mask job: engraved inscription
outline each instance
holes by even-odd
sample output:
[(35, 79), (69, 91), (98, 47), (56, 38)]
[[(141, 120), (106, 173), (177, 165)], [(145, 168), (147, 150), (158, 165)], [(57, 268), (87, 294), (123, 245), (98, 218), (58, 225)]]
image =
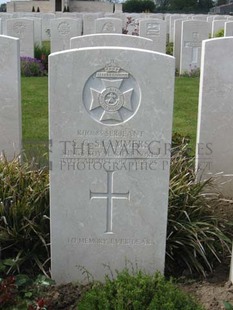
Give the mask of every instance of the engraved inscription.
[(191, 62), (195, 64), (198, 62), (199, 52), (199, 50), (201, 47), (202, 42), (199, 37), (199, 33), (197, 32), (193, 32), (192, 35), (192, 41), (185, 41), (184, 43), (184, 47), (187, 48), (192, 48), (192, 51)]
[(116, 30), (113, 23), (111, 22), (107, 22), (103, 25), (102, 30), (101, 32), (104, 33), (111, 33), (116, 31)]
[(61, 36), (68, 36), (70, 33), (70, 29), (71, 31), (69, 23), (65, 22), (61, 22), (60, 24), (59, 22), (58, 28), (57, 26), (58, 31)]
[(87, 111), (93, 119), (105, 125), (117, 125), (127, 121), (135, 115), (140, 105), (140, 90), (136, 81), (129, 73), (122, 69), (112, 60), (102, 70), (98, 71), (89, 78), (85, 85), (83, 92), (83, 102)]
[(69, 237), (68, 239), (68, 243), (72, 245), (91, 245), (118, 246), (151, 246), (155, 244), (156, 243), (152, 240), (146, 238), (142, 239), (119, 238), (105, 238), (79, 237)]
[(106, 171), (107, 173), (107, 192), (105, 193), (97, 192), (99, 193), (90, 191), (90, 199), (96, 199), (94, 198), (101, 199), (107, 199), (107, 203), (106, 222), (106, 232), (104, 233), (111, 234), (113, 233), (112, 228), (112, 215), (113, 203), (113, 199), (130, 199), (130, 196), (129, 191), (125, 193), (115, 193), (113, 187), (113, 177), (114, 171)]
[(18, 37), (22, 39), (23, 37), (24, 39), (24, 33), (26, 28), (25, 24), (22, 23), (24, 22), (16, 22), (13, 26), (13, 30), (17, 35)]
[(149, 36), (159, 36), (160, 34), (160, 24), (158, 23), (147, 23), (146, 26), (146, 34)]

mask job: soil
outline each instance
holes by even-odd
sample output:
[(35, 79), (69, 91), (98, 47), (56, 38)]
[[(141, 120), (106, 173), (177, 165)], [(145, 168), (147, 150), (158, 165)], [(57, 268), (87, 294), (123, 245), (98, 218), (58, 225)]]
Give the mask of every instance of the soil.
[[(195, 297), (198, 302), (203, 305), (206, 310), (220, 310), (225, 309), (223, 301), (229, 301), (233, 306), (233, 287), (232, 283), (228, 280), (229, 276), (229, 265), (224, 264), (219, 266), (217, 270), (209, 277), (197, 280), (189, 279), (185, 277), (179, 279), (180, 283), (178, 284), (179, 288)], [(77, 303), (80, 298), (89, 287), (76, 285), (69, 283), (69, 284), (51, 287), (47, 293), (46, 298), (49, 302), (49, 309), (64, 310), (68, 310), (77, 309)]]
[[(184, 271), (183, 276), (178, 279), (178, 285), (180, 289), (192, 295), (207, 310), (220, 310), (225, 309), (223, 302), (226, 301), (233, 305), (233, 284), (229, 281), (230, 263), (230, 256), (227, 257), (225, 262), (223, 262), (215, 269), (213, 273), (205, 278), (193, 279)], [(54, 310), (68, 310), (77, 309), (77, 302), (89, 288), (89, 286), (80, 286), (69, 283), (69, 284), (57, 286), (53, 286), (47, 291), (46, 298), (49, 302), (49, 309)], [(233, 201), (222, 199), (214, 212), (221, 212), (221, 217), (229, 220), (233, 222)]]

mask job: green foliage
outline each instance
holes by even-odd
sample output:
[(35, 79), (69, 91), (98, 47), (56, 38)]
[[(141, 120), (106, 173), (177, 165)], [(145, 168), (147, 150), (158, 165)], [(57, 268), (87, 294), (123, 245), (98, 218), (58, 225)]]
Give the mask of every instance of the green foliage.
[(217, 2), (217, 6), (223, 5), (228, 3), (228, 0), (218, 0)]
[(226, 310), (233, 310), (233, 305), (228, 302), (224, 301), (223, 303)]
[(27, 57), (20, 57), (21, 72), (21, 76), (26, 77), (34, 77), (43, 76), (46, 74), (45, 71), (44, 66), (41, 61), (35, 58)]
[(9, 162), (3, 159), (0, 163), (0, 233), (1, 257), (7, 267), (7, 274), (21, 271), (32, 274), (39, 270), (46, 274), (49, 266), (50, 253), (49, 252), (49, 183), (47, 171), (41, 169), (32, 171), (32, 167), (27, 163), (21, 164), (16, 160)]
[(176, 11), (189, 11), (194, 10), (196, 9), (197, 1), (195, 0), (170, 0), (170, 9)]
[(127, 0), (127, 1), (123, 3), (123, 12), (129, 12), (127, 13), (133, 12), (137, 13), (146, 12), (154, 12), (155, 8), (155, 4), (154, 1), (150, 0)]
[(38, 6), (37, 8), (37, 12), (40, 12), (40, 8)]
[(35, 12), (35, 7), (33, 6), (32, 8), (32, 12)]
[(24, 310), (26, 309), (30, 310), (37, 309), (37, 310), (41, 309), (45, 310), (46, 302), (42, 297), (45, 291), (50, 285), (54, 284), (54, 281), (48, 278), (43, 275), (38, 275), (34, 281), (31, 277), (23, 274), (19, 274), (15, 276), (7, 276), (0, 278), (0, 309), (15, 309), (19, 310), (20, 309)]
[(214, 32), (214, 37), (224, 37), (224, 29), (222, 29), (218, 30), (215, 34)]
[(166, 45), (166, 54), (173, 56), (173, 42), (167, 42)]
[[(194, 158), (190, 156), (187, 141), (183, 140), (179, 146), (172, 150), (172, 156), (170, 174), (170, 186), (169, 199), (168, 218), (166, 258), (166, 265), (168, 272), (178, 271), (188, 269), (190, 273), (200, 273), (206, 276), (206, 271), (212, 271), (215, 263), (220, 261), (223, 256), (225, 251), (230, 251), (229, 248), (231, 241), (226, 234), (227, 221), (214, 215), (211, 207), (215, 203), (220, 203), (215, 200), (216, 195), (209, 193), (207, 197), (203, 194), (204, 187), (212, 185), (210, 180), (202, 183), (196, 182), (196, 177), (194, 169)], [(178, 136), (176, 140), (176, 146), (178, 143)]]
[(146, 274), (141, 271), (134, 272), (133, 276), (127, 269), (121, 272), (117, 272), (117, 277), (113, 280), (106, 276), (104, 284), (98, 282), (93, 284), (92, 288), (83, 296), (83, 298), (78, 305), (78, 310), (95, 310), (99, 309), (104, 310), (111, 310), (115, 309), (120, 310), (142, 310), (146, 309), (150, 310), (154, 309), (161, 310), (199, 310), (204, 309), (196, 303), (193, 299), (181, 291), (170, 281), (165, 280), (165, 278), (158, 273), (152, 276)]
[(200, 75), (200, 68), (196, 67), (197, 66), (193, 67), (190, 65), (190, 69), (188, 71), (184, 71), (182, 74), (183, 77), (193, 77), (191, 78), (199, 77)]
[(48, 71), (48, 57), (50, 53), (50, 43), (49, 41), (46, 41), (42, 42), (42, 45), (36, 44), (34, 47), (34, 54), (36, 59), (40, 60), (44, 67), (47, 73)]

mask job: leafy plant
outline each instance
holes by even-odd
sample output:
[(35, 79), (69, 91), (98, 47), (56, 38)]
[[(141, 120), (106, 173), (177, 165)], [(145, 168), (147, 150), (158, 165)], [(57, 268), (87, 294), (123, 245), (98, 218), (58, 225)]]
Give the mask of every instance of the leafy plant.
[(31, 279), (28, 275), (20, 274), (15, 276), (8, 276), (4, 278), (0, 278), (0, 309), (12, 309), (12, 306), (14, 307), (13, 309), (26, 309), (31, 310), (35, 309), (37, 310), (42, 309), (46, 310), (45, 306), (49, 303), (42, 296), (49, 285), (54, 284), (54, 281), (48, 278), (43, 275), (38, 275), (35, 280)]
[(45, 75), (45, 70), (43, 65), (41, 61), (35, 58), (29, 57), (20, 57), (21, 63), (21, 75), (25, 77), (41, 76)]
[(48, 41), (44, 41), (43, 40), (42, 45), (36, 44), (34, 47), (34, 54), (36, 59), (40, 60), (44, 67), (44, 69), (47, 73), (48, 71), (48, 57), (50, 53), (50, 42)]
[(223, 303), (226, 310), (233, 310), (233, 305), (231, 303), (224, 301)]
[(190, 273), (199, 273), (206, 275), (207, 271), (212, 271), (215, 263), (221, 261), (224, 251), (230, 251), (229, 247), (231, 243), (229, 236), (226, 232), (226, 227), (228, 227), (228, 222), (214, 215), (211, 207), (218, 202), (215, 194), (208, 193), (208, 197), (203, 194), (203, 189), (207, 186), (211, 186), (211, 180), (200, 183), (196, 182), (194, 167), (194, 158), (189, 155), (188, 145), (184, 139), (179, 146), (172, 150), (171, 168), (170, 175), (170, 186), (169, 199), (168, 218), (166, 260), (166, 267), (168, 272), (173, 272), (188, 269)]
[(214, 34), (213, 38), (214, 37), (224, 37), (224, 29), (221, 29), (219, 30), (215, 33)]
[(50, 257), (49, 244), (49, 186), (48, 173), (43, 169), (33, 170), (31, 165), (27, 163), (21, 164), (16, 160), (9, 162), (3, 159), (0, 163), (0, 232), (1, 258), (7, 267), (7, 274), (21, 271), (32, 274), (41, 270), (44, 274), (48, 270)]
[(78, 305), (78, 309), (83, 310), (89, 310), (104, 309), (106, 310), (117, 309), (121, 310), (126, 309), (139, 310), (149, 309), (184, 310), (199, 310), (204, 309), (196, 303), (193, 299), (181, 291), (170, 281), (165, 280), (163, 276), (157, 273), (152, 276), (146, 274), (141, 271), (134, 271), (134, 274), (130, 274), (128, 270), (126, 269), (121, 272), (117, 272), (117, 276), (114, 280), (107, 276), (105, 278), (105, 283), (103, 284), (99, 282), (94, 283), (91, 289), (87, 291)]
[(154, 1), (150, 0), (127, 0), (127, 1), (123, 3), (123, 12), (133, 12), (137, 13), (146, 12), (154, 12), (155, 8), (155, 4)]
[(183, 72), (182, 75), (184, 77), (199, 77), (200, 75), (200, 68), (199, 68), (196, 66), (193, 67), (190, 63), (190, 67), (189, 70)]
[(173, 42), (167, 42), (166, 45), (166, 54), (173, 56)]

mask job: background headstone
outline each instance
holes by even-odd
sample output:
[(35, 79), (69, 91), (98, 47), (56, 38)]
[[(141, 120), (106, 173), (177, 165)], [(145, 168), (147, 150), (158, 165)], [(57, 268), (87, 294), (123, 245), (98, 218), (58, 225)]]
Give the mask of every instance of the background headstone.
[(233, 154), (233, 145), (232, 141), (233, 131), (233, 104), (232, 106), (233, 90), (232, 84), (233, 76), (233, 64), (232, 59), (233, 37), (227, 37), (208, 40), (203, 42), (203, 60), (201, 68), (200, 90), (199, 103), (198, 121), (196, 163), (197, 177), (202, 180), (212, 177), (218, 185), (220, 190), (224, 195), (224, 197), (229, 197), (233, 198), (233, 166), (232, 162)]
[(20, 56), (30, 57), (34, 57), (34, 24), (33, 20), (28, 19), (24, 18), (17, 18), (13, 19), (7, 20), (7, 35), (10, 36), (15, 37), (20, 39)]
[(70, 47), (73, 48), (94, 47), (97, 46), (111, 46), (128, 47), (144, 49), (153, 50), (153, 41), (149, 39), (141, 37), (129, 35), (117, 34), (97, 34), (93, 35), (86, 35), (78, 37), (71, 38), (70, 43)]
[(72, 37), (81, 36), (82, 27), (82, 23), (80, 19), (62, 18), (59, 18), (51, 20), (50, 24), (51, 28), (51, 39), (50, 37), (51, 45), (51, 52), (55, 52), (64, 50), (70, 48), (70, 40)]
[(154, 51), (160, 52), (162, 53), (166, 53), (166, 22), (162, 20), (158, 19), (151, 19), (147, 18), (149, 19), (143, 19), (139, 21), (139, 36), (145, 37), (150, 39), (153, 41), (154, 47)]
[(188, 20), (190, 21), (183, 21), (181, 28), (181, 43), (180, 66), (180, 74), (186, 72), (190, 72), (199, 68), (200, 68), (201, 52), (202, 40), (208, 39), (209, 31), (209, 27), (208, 22), (200, 21), (194, 21)]
[(21, 151), (22, 128), (21, 119), (21, 94), (20, 71), (20, 66), (19, 39), (5, 36), (1, 35), (0, 38), (0, 108), (1, 111), (0, 116), (0, 152), (1, 156), (4, 153), (7, 159), (11, 160), (15, 157), (20, 155)]
[(224, 34), (225, 38), (227, 36), (233, 36), (233, 21), (228, 21), (230, 22), (226, 22), (224, 28)]
[(106, 17), (104, 18), (97, 18), (95, 21), (95, 32), (98, 33), (122, 33), (122, 29), (123, 25), (122, 20), (117, 18), (110, 18)]

